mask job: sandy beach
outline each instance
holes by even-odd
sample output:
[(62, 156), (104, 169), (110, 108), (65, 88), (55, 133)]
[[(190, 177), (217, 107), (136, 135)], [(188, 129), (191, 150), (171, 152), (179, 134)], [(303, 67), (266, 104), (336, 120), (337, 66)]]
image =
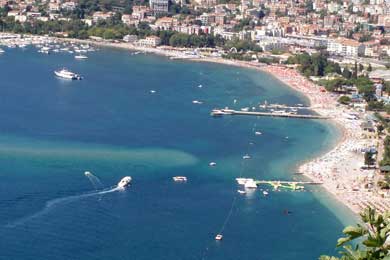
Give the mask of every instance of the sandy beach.
[[(212, 57), (192, 58), (185, 57), (182, 49), (175, 49), (163, 47), (153, 48), (138, 47), (131, 44), (123, 43), (98, 42), (90, 40), (84, 40), (57, 38), (44, 37), (44, 39), (59, 42), (69, 42), (81, 44), (88, 44), (100, 47), (118, 48), (133, 51), (138, 51), (177, 58), (200, 62), (211, 62), (254, 69), (263, 71), (272, 75), (284, 83), (288, 86), (301, 93), (308, 98), (312, 110), (321, 115), (331, 117), (333, 121), (342, 132), (342, 136), (333, 149), (317, 158), (312, 159), (302, 164), (297, 170), (309, 178), (315, 181), (322, 182), (324, 188), (336, 197), (340, 201), (350, 208), (353, 212), (358, 213), (365, 207), (370, 206), (376, 208), (381, 212), (390, 209), (390, 201), (382, 196), (376, 191), (368, 188), (366, 184), (374, 180), (374, 170), (365, 170), (361, 169), (364, 161), (364, 155), (359, 150), (373, 145), (377, 145), (378, 139), (369, 139), (360, 126), (363, 121), (362, 119), (350, 119), (350, 113), (356, 114), (356, 111), (338, 105), (336, 95), (326, 92), (319, 86), (310, 81), (293, 69), (283, 66), (262, 64), (255, 62), (238, 61)], [(41, 36), (28, 36), (39, 41)], [(363, 118), (365, 114), (359, 114), (359, 118)]]
[[(375, 170), (360, 169), (364, 162), (364, 155), (360, 149), (377, 145), (378, 140), (369, 138), (367, 134), (361, 128), (362, 119), (351, 119), (350, 114), (357, 114), (357, 112), (344, 106), (337, 105), (337, 97), (331, 93), (323, 92), (322, 88), (308, 80), (295, 70), (277, 66), (267, 66), (260, 69), (270, 73), (289, 86), (307, 96), (310, 101), (312, 109), (320, 115), (331, 117), (333, 121), (342, 132), (342, 136), (333, 149), (319, 157), (305, 163), (298, 168), (298, 171), (313, 180), (323, 183), (323, 187), (337, 198), (341, 202), (350, 208), (353, 212), (358, 213), (365, 207), (370, 206), (381, 212), (390, 209), (390, 203), (388, 199), (384, 198), (374, 190), (368, 188), (367, 183), (374, 181)], [(360, 113), (358, 118), (364, 118), (364, 114)]]

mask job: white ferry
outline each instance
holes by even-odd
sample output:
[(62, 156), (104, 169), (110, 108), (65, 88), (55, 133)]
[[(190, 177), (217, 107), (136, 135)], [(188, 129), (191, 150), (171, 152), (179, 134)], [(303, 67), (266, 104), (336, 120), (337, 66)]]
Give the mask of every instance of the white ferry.
[(82, 78), (81, 76), (68, 70), (64, 68), (63, 69), (55, 71), (54, 72), (56, 76), (67, 79), (76, 80), (81, 80)]

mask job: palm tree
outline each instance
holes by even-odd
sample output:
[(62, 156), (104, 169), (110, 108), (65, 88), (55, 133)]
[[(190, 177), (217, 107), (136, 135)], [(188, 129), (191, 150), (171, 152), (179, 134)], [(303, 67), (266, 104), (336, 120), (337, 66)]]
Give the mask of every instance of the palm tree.
[[(340, 253), (342, 258), (327, 256), (321, 256), (319, 260), (374, 260), (379, 259), (390, 260), (390, 245), (388, 239), (390, 235), (390, 212), (387, 212), (383, 215), (376, 213), (375, 209), (367, 208), (360, 214), (363, 224), (358, 224), (355, 226), (348, 226), (343, 231), (345, 237), (340, 238), (337, 243), (337, 247), (343, 247), (343, 249)], [(345, 245), (351, 241), (355, 242), (356, 246)]]

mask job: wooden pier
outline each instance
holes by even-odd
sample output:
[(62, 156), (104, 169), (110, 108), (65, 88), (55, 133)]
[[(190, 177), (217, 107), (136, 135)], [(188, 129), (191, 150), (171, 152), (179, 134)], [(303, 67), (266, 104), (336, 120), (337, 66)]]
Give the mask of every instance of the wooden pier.
[(237, 115), (258, 116), (278, 117), (289, 118), (310, 119), (330, 119), (330, 117), (318, 115), (304, 115), (300, 114), (280, 113), (263, 112), (247, 111), (240, 111), (228, 109), (216, 109), (211, 112), (212, 117), (213, 116), (233, 115)]

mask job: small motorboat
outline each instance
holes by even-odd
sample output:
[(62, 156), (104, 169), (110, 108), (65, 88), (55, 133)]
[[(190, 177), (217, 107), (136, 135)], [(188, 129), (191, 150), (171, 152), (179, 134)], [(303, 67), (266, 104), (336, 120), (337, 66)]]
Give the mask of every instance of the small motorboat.
[(266, 196), (269, 194), (267, 191), (263, 191), (263, 195)]
[(255, 135), (261, 135), (263, 134), (259, 131), (257, 131), (256, 130)]
[(209, 166), (213, 167), (217, 165), (216, 162), (211, 162), (210, 161)]
[(186, 182), (187, 181), (187, 177), (183, 176), (177, 176), (173, 177), (173, 180), (176, 182)]
[(251, 159), (251, 156), (247, 154), (248, 155), (244, 155), (243, 158), (244, 159)]
[(246, 194), (246, 191), (241, 190), (237, 190), (238, 193), (241, 194)]
[(88, 57), (84, 55), (77, 55), (76, 54), (75, 59), (81, 60), (85, 59), (88, 59)]
[(120, 181), (119, 183), (118, 181), (117, 188), (121, 189), (125, 189), (128, 185), (129, 186), (132, 180), (133, 179), (129, 176), (127, 176), (123, 178)]
[(218, 240), (219, 241), (223, 239), (223, 238), (222, 234), (217, 234), (215, 238), (215, 240)]

